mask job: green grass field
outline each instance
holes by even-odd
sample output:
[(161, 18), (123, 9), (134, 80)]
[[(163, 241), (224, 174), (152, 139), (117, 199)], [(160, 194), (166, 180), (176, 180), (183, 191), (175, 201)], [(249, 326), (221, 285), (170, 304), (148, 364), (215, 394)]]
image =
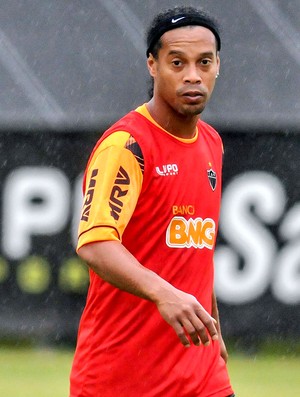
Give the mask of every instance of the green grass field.
[[(24, 347), (17, 348), (0, 346), (0, 396), (7, 397), (68, 397), (68, 378), (73, 354), (72, 350), (34, 348)], [(231, 353), (229, 367), (232, 383), (238, 397), (295, 397), (300, 396), (300, 356), (260, 353), (255, 356), (248, 356), (235, 353)]]
[(283, 357), (272, 355), (269, 356), (261, 355), (251, 358), (234, 354), (230, 357), (229, 364), (229, 368), (232, 384), (236, 393), (237, 397), (293, 397), (300, 396), (300, 358), (292, 357)]

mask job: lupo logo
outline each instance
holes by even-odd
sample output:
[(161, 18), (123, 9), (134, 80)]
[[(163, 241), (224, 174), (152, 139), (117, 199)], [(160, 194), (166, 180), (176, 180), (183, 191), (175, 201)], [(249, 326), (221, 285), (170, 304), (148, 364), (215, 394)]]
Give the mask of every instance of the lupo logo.
[(157, 174), (162, 176), (177, 175), (178, 173), (178, 168), (177, 164), (167, 164), (162, 166), (162, 169), (159, 169), (161, 168), (157, 166), (155, 169), (156, 169)]

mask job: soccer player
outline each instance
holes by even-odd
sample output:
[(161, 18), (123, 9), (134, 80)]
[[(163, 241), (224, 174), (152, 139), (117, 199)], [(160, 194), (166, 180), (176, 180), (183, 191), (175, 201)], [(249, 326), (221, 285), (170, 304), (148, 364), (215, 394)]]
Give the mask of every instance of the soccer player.
[(71, 373), (70, 397), (225, 397), (233, 395), (226, 367), (227, 353), (222, 337), (216, 300), (213, 288), (213, 259), (220, 209), (221, 189), (222, 143), (218, 133), (199, 118), (211, 95), (219, 72), (219, 53), (221, 44), (218, 26), (206, 13), (190, 7), (177, 7), (156, 16), (147, 33), (147, 66), (153, 81), (153, 98), (125, 116), (106, 131), (94, 148), (87, 166), (84, 181), (85, 198), (79, 229), (78, 254), (90, 267), (90, 284), (85, 308), (80, 322), (77, 345)]

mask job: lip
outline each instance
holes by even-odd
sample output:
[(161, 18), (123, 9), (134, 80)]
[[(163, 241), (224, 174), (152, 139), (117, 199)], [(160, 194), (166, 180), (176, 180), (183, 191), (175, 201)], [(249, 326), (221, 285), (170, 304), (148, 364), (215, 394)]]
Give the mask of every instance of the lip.
[(181, 94), (186, 97), (196, 98), (203, 97), (204, 95), (201, 91), (197, 90), (188, 90), (190, 91), (186, 91)]
[(182, 93), (182, 97), (184, 98), (186, 102), (191, 103), (198, 103), (204, 100), (204, 95), (201, 91), (197, 90), (190, 90)]

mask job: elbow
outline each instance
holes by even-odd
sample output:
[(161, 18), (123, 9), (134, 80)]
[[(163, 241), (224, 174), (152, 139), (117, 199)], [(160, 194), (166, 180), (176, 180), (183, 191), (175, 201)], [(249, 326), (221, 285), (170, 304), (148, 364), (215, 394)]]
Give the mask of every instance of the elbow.
[(97, 255), (95, 255), (95, 250), (93, 246), (92, 248), (92, 244), (86, 244), (88, 245), (84, 245), (77, 250), (77, 254), (82, 261), (91, 269), (98, 274), (99, 260), (97, 262)]
[(77, 251), (77, 254), (84, 262), (89, 263), (91, 259), (91, 255), (92, 256), (90, 244), (89, 244), (81, 246)]

